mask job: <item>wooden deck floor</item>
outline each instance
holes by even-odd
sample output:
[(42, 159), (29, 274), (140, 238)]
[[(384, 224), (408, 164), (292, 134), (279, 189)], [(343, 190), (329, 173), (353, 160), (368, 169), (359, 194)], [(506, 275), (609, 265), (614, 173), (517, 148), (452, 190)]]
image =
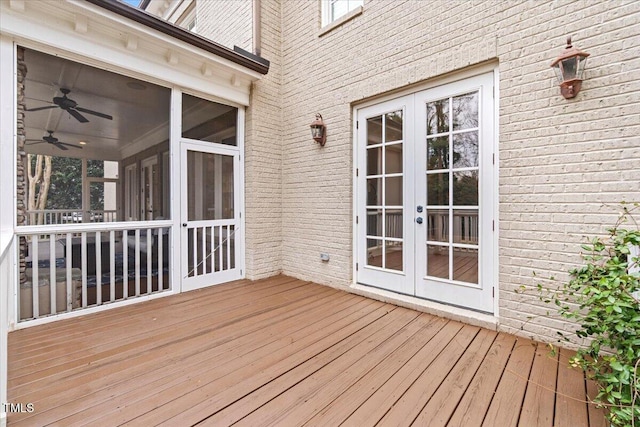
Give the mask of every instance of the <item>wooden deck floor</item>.
[(389, 426), (508, 426), (604, 427), (603, 413), (585, 403), (586, 388), (593, 392), (579, 371), (566, 368), (569, 353), (563, 351), (553, 358), (542, 344), (398, 307), (283, 276), (255, 282), (240, 281), (14, 332), (9, 335), (9, 402), (33, 403), (35, 412), (9, 414), (9, 426), (75, 425), (108, 426), (124, 425), (211, 426), (238, 425)]

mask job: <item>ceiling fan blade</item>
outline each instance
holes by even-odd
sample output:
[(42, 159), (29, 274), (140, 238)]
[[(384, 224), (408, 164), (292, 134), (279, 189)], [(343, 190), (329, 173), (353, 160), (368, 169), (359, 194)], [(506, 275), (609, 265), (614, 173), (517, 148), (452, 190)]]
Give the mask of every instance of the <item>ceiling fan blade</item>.
[(39, 140), (26, 140), (26, 145), (33, 145), (43, 143), (47, 141)]
[(83, 147), (79, 145), (68, 143), (62, 142), (58, 142), (54, 144), (59, 145), (68, 146), (70, 147), (82, 149)]
[(52, 143), (53, 145), (62, 150), (68, 151), (67, 150), (69, 149), (65, 147), (62, 143), (58, 142), (56, 143)]
[(89, 114), (107, 119), (111, 120), (114, 118), (110, 115), (109, 115), (102, 113), (83, 108), (79, 107), (75, 107), (76, 110)]
[(82, 115), (78, 112), (70, 108), (65, 111), (67, 111), (75, 118), (80, 122), (83, 123), (89, 122), (89, 120), (87, 119)]
[(52, 106), (38, 107), (30, 109), (26, 109), (27, 112), (31, 112), (43, 110), (55, 108), (58, 108), (57, 104)]

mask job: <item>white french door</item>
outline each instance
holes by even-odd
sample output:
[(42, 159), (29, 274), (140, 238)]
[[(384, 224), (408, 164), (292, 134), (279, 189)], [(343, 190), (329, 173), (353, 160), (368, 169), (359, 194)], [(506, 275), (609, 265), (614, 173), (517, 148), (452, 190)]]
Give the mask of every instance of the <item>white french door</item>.
[(494, 235), (495, 175), (493, 156), (495, 146), (493, 86), (493, 72), (444, 85), (357, 110), (357, 142), (356, 275), (359, 283), (481, 311), (493, 312), (495, 239)]
[(181, 206), (182, 227), (181, 228), (183, 277), (182, 278), (183, 290), (190, 290), (241, 278), (240, 245), (240, 199), (241, 195), (240, 178), (240, 152), (236, 149), (223, 147), (209, 143), (193, 143), (181, 142), (182, 195)]

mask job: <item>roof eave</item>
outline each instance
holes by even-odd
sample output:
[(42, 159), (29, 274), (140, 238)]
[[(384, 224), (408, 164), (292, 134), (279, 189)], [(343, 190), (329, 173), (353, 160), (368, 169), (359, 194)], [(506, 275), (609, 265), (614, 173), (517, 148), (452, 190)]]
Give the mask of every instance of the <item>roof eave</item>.
[(140, 9), (134, 8), (118, 1), (100, 0), (85, 0), (88, 2), (133, 21), (208, 52), (264, 75), (268, 73), (269, 67), (269, 61), (260, 57), (250, 58), (240, 54), (235, 51), (179, 27), (156, 17)]

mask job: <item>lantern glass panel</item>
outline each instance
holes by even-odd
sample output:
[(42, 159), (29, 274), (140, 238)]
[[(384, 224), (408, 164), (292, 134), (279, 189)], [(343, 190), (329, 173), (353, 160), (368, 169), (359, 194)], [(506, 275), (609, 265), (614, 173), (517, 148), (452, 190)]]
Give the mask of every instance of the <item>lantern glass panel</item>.
[(576, 78), (577, 66), (577, 57), (571, 57), (561, 61), (562, 65), (563, 75), (564, 81), (572, 80)]
[(563, 81), (562, 71), (561, 71), (559, 62), (552, 67), (554, 71), (559, 83), (562, 83)]
[(320, 126), (313, 126), (311, 129), (313, 139), (314, 138), (321, 138), (323, 133), (322, 131), (322, 127)]
[(578, 58), (578, 67), (577, 71), (576, 78), (581, 79), (582, 79), (583, 73), (585, 68), (587, 57), (585, 56), (581, 56), (579, 57)]

